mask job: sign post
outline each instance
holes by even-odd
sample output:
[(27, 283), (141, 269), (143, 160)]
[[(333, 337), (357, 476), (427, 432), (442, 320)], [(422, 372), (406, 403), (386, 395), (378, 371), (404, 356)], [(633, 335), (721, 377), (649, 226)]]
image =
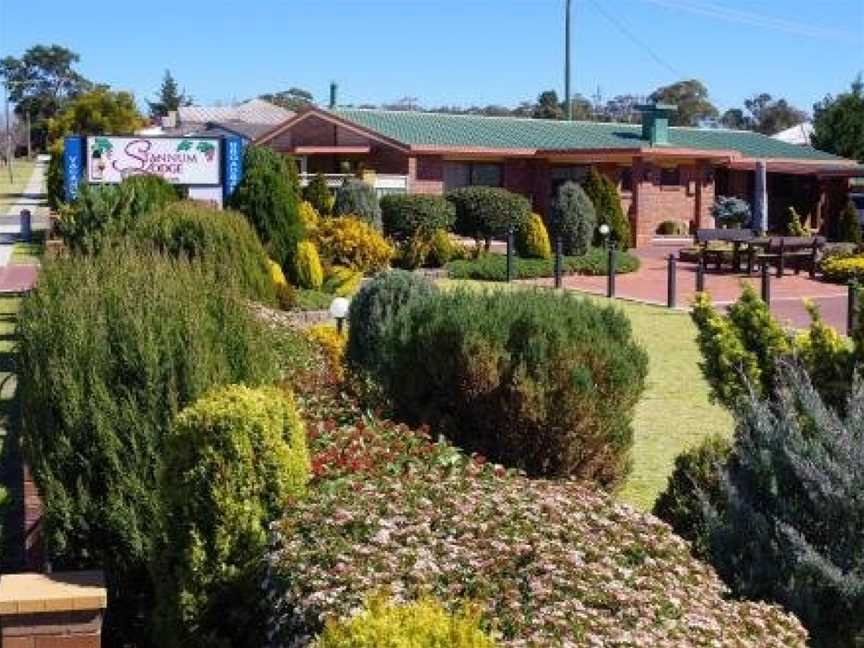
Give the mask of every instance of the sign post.
[(85, 169), (85, 161), (83, 157), (84, 152), (83, 139), (77, 136), (69, 136), (64, 139), (63, 165), (64, 179), (64, 198), (67, 203), (74, 201), (78, 194), (78, 188)]
[(223, 205), (234, 192), (242, 179), (244, 174), (244, 158), (245, 140), (239, 137), (233, 136), (226, 136), (224, 140), (223, 171), (222, 170), (223, 184)]

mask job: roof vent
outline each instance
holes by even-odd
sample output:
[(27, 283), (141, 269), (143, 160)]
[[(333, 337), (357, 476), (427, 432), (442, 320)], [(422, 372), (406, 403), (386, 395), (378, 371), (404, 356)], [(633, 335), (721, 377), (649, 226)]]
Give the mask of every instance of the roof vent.
[(642, 114), (642, 138), (649, 141), (651, 146), (664, 146), (669, 144), (668, 130), (669, 126), (669, 118), (670, 114), (677, 111), (677, 106), (670, 104), (653, 103), (651, 104), (639, 105), (636, 107)]

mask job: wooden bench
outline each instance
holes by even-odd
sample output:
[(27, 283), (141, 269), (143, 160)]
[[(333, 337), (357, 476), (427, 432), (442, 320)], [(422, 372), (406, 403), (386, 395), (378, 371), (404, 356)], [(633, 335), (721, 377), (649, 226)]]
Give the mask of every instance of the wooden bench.
[(748, 261), (748, 271), (752, 273), (754, 260), (761, 264), (776, 264), (777, 279), (783, 277), (787, 264), (793, 264), (796, 276), (800, 273), (802, 266), (807, 266), (810, 278), (815, 278), (817, 263), (818, 252), (825, 242), (825, 238), (820, 236), (806, 237), (781, 236), (768, 239), (763, 251), (759, 251), (756, 247), (751, 245)]
[(755, 237), (751, 229), (697, 229), (696, 234), (696, 242), (700, 249), (700, 258), (703, 264), (713, 261), (718, 272), (722, 269), (723, 257), (724, 250), (712, 250), (708, 247), (711, 242), (731, 242), (733, 246), (732, 269), (737, 272), (740, 268), (740, 247), (742, 243), (747, 243)]

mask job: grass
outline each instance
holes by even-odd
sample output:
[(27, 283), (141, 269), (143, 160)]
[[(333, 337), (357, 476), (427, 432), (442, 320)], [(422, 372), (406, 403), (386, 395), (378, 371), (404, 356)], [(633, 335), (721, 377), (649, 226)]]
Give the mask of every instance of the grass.
[(13, 180), (10, 184), (9, 177), (8, 168), (4, 166), (0, 170), (0, 215), (4, 215), (13, 205), (15, 205), (23, 192), (35, 168), (35, 161), (16, 159), (13, 164)]
[[(645, 391), (636, 408), (634, 419), (633, 467), (628, 479), (618, 494), (621, 500), (649, 512), (656, 497), (665, 487), (676, 456), (683, 450), (696, 444), (704, 437), (713, 433), (730, 436), (733, 428), (732, 416), (722, 407), (708, 402), (708, 387), (699, 367), (701, 357), (696, 342), (696, 329), (686, 312), (616, 299), (615, 305), (630, 318), (635, 337), (649, 355), (649, 370)], [(440, 283), (444, 286), (459, 286), (494, 287), (498, 289), (539, 289), (478, 282), (448, 281)], [(587, 295), (589, 299), (605, 304), (606, 298)]]
[(296, 289), (296, 306), (298, 310), (304, 311), (327, 310), (336, 295), (312, 289)]

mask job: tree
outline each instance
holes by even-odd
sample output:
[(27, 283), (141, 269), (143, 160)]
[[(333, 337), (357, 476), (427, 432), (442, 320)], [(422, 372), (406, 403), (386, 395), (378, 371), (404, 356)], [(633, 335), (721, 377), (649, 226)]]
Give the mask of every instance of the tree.
[(628, 123), (632, 122), (637, 114), (636, 105), (642, 103), (639, 97), (629, 94), (624, 95), (619, 95), (607, 101), (603, 110), (606, 118), (614, 122), (619, 122)]
[[(582, 188), (593, 204), (596, 216), (596, 226), (607, 224), (610, 228), (610, 238), (625, 249), (630, 246), (630, 223), (622, 211), (620, 198), (615, 185), (609, 178), (592, 167), (588, 176), (582, 184)], [(603, 237), (595, 231), (594, 244), (599, 245), (603, 243)]]
[(31, 121), (31, 135), (34, 146), (41, 151), (47, 147), (47, 121), (58, 113), (69, 100), (94, 86), (75, 70), (74, 66), (80, 59), (79, 55), (64, 47), (55, 45), (37, 45), (30, 48), (19, 58), (8, 56), (0, 60), (0, 76), (9, 88), (9, 101), (15, 104), (15, 113), (23, 120), (29, 113)]
[(557, 93), (553, 90), (549, 90), (541, 92), (533, 108), (531, 116), (536, 119), (552, 119), (559, 120), (564, 118), (564, 112), (558, 98)]
[(287, 90), (273, 93), (259, 95), (259, 98), (291, 111), (296, 112), (304, 108), (314, 104), (314, 99), (312, 94), (308, 91), (304, 89), (296, 87), (292, 87)]
[(178, 84), (171, 74), (170, 70), (166, 70), (162, 82), (156, 101), (147, 101), (151, 118), (158, 118), (176, 110), (181, 106), (187, 106), (192, 104), (192, 98), (185, 93), (185, 88), (182, 92), (178, 90)]
[(106, 134), (131, 134), (144, 124), (144, 119), (138, 110), (132, 93), (122, 91), (114, 92), (104, 86), (83, 94), (68, 102), (63, 110), (48, 122), (48, 135), (50, 142), (71, 134), (89, 135)]
[(692, 79), (680, 81), (670, 85), (659, 88), (648, 97), (651, 102), (670, 104), (677, 106), (677, 112), (673, 112), (670, 116), (670, 125), (679, 126), (696, 126), (701, 119), (716, 118), (719, 114), (717, 108), (709, 101), (707, 87), (699, 80)]
[(864, 83), (860, 74), (852, 83), (849, 92), (843, 93), (836, 97), (826, 96), (824, 100), (814, 106), (814, 114), (812, 143), (816, 148), (842, 156), (864, 162)]
[(803, 122), (807, 120), (807, 114), (791, 105), (784, 99), (774, 100), (770, 94), (763, 93), (746, 100), (743, 104), (752, 116), (752, 124), (755, 130), (763, 134), (772, 135)]
[(590, 199), (580, 185), (572, 181), (567, 181), (559, 187), (552, 205), (551, 216), (553, 230), (557, 236), (561, 238), (564, 253), (568, 255), (581, 255), (586, 253), (591, 243), (597, 220), (595, 209)]
[(753, 126), (753, 122), (751, 118), (745, 114), (743, 110), (739, 108), (733, 108), (725, 111), (720, 119), (720, 123), (725, 127), (730, 129), (745, 130), (752, 130)]

